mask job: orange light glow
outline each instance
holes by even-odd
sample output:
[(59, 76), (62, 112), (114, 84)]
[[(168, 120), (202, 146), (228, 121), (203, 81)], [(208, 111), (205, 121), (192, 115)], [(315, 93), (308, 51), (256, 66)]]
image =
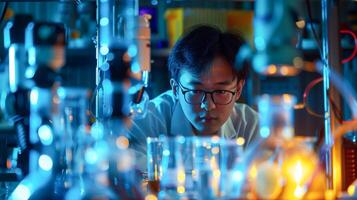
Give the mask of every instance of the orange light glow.
[(249, 177), (253, 179), (257, 176), (257, 169), (256, 164), (253, 164), (250, 168), (249, 173)]
[(129, 145), (129, 140), (124, 136), (119, 136), (116, 140), (116, 144), (118, 148), (125, 149), (127, 149)]
[(157, 197), (156, 196), (152, 194), (148, 194), (145, 198), (145, 200), (157, 200)]
[(177, 179), (178, 183), (184, 183), (185, 181), (185, 177), (186, 179), (185, 175), (185, 171), (181, 169), (181, 170), (178, 171), (177, 175)]
[(185, 192), (185, 187), (183, 186), (178, 186), (177, 188), (177, 192), (181, 194)]
[(289, 73), (289, 67), (285, 66), (281, 66), (280, 69), (280, 73), (284, 76), (288, 75)]
[(351, 196), (353, 196), (355, 193), (355, 186), (354, 185), (350, 185), (347, 190), (348, 194)]
[(306, 189), (303, 187), (299, 185), (295, 188), (294, 195), (295, 197), (299, 199), (301, 199), (304, 195), (306, 193)]
[(294, 165), (295, 170), (295, 174), (294, 172), (293, 176), (295, 183), (300, 184), (302, 179), (303, 173), (303, 168), (300, 160), (299, 159), (296, 163), (295, 167)]
[(286, 181), (286, 186), (284, 192), (284, 198), (293, 199), (299, 199), (303, 198), (307, 191), (306, 185), (312, 179), (318, 164), (318, 160), (316, 156), (313, 152), (308, 150), (304, 148), (304, 145), (299, 147), (292, 148), (285, 151), (284, 160), (282, 165), (283, 175)]
[(276, 74), (277, 70), (277, 67), (274, 65), (269, 65), (267, 68), (267, 74), (272, 75), (272, 74)]
[(244, 145), (245, 141), (246, 140), (242, 137), (238, 137), (236, 141), (237, 145), (241, 145), (240, 146)]
[(10, 169), (12, 166), (11, 160), (7, 159), (6, 164), (7, 169)]

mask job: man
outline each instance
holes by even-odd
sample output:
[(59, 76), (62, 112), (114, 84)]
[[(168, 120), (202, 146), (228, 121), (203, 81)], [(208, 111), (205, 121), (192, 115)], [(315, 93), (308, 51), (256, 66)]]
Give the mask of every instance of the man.
[(216, 135), (232, 139), (240, 137), (244, 138), (245, 145), (249, 144), (257, 134), (258, 128), (258, 120), (257, 113), (245, 104), (236, 103), (240, 96), (242, 91), (247, 73), (247, 69), (243, 68), (240, 72), (234, 70), (235, 57), (239, 49), (244, 43), (242, 38), (233, 34), (227, 33), (222, 33), (219, 29), (208, 26), (197, 26), (179, 40), (173, 48), (169, 56), (169, 61), (168, 65), (171, 76), (170, 84), (172, 89), (160, 95), (149, 102), (147, 107), (146, 114), (143, 118), (134, 119), (130, 131), (130, 146), (140, 152), (145, 153), (146, 149), (146, 137), (157, 137), (162, 134), (169, 136), (183, 135), (184, 136), (212, 136)]

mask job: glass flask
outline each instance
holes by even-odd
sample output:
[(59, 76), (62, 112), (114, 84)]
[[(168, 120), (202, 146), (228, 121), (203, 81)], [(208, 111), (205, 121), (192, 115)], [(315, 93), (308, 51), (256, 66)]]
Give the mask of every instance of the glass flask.
[(194, 152), (193, 156), (194, 164), (194, 182), (197, 184), (196, 188), (198, 195), (198, 199), (237, 199), (241, 198), (241, 192), (242, 192), (245, 179), (246, 165), (243, 155), (243, 144), (240, 139), (235, 140), (220, 138), (216, 136), (212, 137), (196, 137), (194, 143)]
[(147, 140), (147, 172), (148, 188), (149, 192), (156, 194), (160, 191), (160, 179), (162, 176), (161, 172), (162, 172), (161, 166), (162, 154), (163, 151), (162, 146), (162, 140), (159, 138), (148, 137)]
[(60, 136), (60, 157), (61, 171), (57, 175), (55, 181), (55, 192), (65, 194), (64, 199), (94, 199), (98, 198), (115, 199), (115, 196), (108, 187), (109, 183), (106, 176), (109, 164), (107, 159), (108, 145), (101, 140), (104, 136), (104, 126), (98, 122), (90, 125), (89, 120), (89, 111), (88, 109), (90, 94), (87, 89), (75, 88), (58, 88), (58, 110), (54, 120), (56, 130)]
[(215, 199), (220, 197), (220, 184), (221, 180), (220, 161), (220, 137), (196, 137), (194, 144), (194, 169), (195, 175), (194, 177), (197, 183), (197, 190), (199, 194), (199, 199)]
[(235, 140), (227, 139), (220, 139), (220, 153), (219, 151), (220, 158), (220, 172), (221, 176), (220, 185), (220, 198), (225, 199), (238, 199), (242, 197), (243, 188), (244, 184), (247, 165), (244, 159), (243, 154), (243, 143), (239, 138)]
[(193, 165), (194, 159), (193, 144), (194, 138), (190, 137), (177, 136), (177, 137), (162, 137), (163, 145), (161, 165), (162, 175), (160, 181), (160, 186), (159, 199), (197, 199), (196, 186), (193, 178), (195, 174)]
[(281, 163), (281, 156), (283, 144), (293, 138), (294, 134), (293, 107), (295, 103), (295, 97), (287, 94), (279, 95), (265, 95), (267, 94), (257, 97), (257, 102), (259, 114), (259, 123), (260, 127), (259, 132), (259, 145), (252, 147), (257, 148), (252, 156), (248, 173), (248, 182), (252, 185), (251, 189), (256, 197), (266, 199), (276, 199), (281, 193), (284, 181), (282, 174)]
[[(261, 199), (303, 199), (308, 197), (317, 198), (309, 196), (309, 191), (313, 191), (311, 180), (315, 179), (324, 186), (324, 179), (321, 175), (318, 158), (312, 147), (313, 140), (301, 139), (293, 135), (294, 131), (293, 110), (295, 102), (295, 98), (290, 95), (285, 94), (281, 95), (263, 95), (258, 98), (258, 105), (260, 125), (260, 138), (257, 143), (259, 145), (254, 145), (246, 150), (254, 153), (248, 161), (249, 163), (247, 182), (249, 186), (249, 197)], [(249, 155), (244, 156), (249, 157)]]

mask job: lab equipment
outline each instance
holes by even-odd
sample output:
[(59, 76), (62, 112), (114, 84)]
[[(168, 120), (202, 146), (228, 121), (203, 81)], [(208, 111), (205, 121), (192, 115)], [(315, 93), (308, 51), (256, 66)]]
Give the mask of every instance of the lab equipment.
[(162, 159), (163, 147), (162, 140), (159, 138), (148, 137), (147, 140), (147, 174), (148, 188), (149, 192), (154, 193), (156, 196), (160, 190), (160, 180), (162, 176), (162, 167), (161, 163)]
[(298, 74), (303, 65), (303, 61), (301, 53), (296, 47), (298, 40), (298, 30), (299, 28), (296, 23), (302, 19), (301, 4), (299, 1), (290, 1), (278, 0), (273, 3), (261, 0), (255, 2), (254, 31), (254, 43), (256, 51), (252, 58), (252, 63), (255, 70), (259, 73), (272, 76), (293, 76)]
[[(52, 121), (53, 112), (57, 109), (56, 100), (56, 91), (58, 88), (58, 70), (63, 66), (64, 62), (65, 30), (61, 24), (51, 23), (36, 23), (30, 22), (26, 28), (25, 46), (28, 51), (28, 61), (29, 65), (26, 69), (26, 74), (33, 84), (29, 94), (29, 102), (30, 106), (29, 115), (29, 138), (28, 142), (30, 154), (29, 163), (29, 173), (19, 184), (11, 195), (9, 199), (26, 199), (35, 196), (39, 198), (55, 198), (53, 174), (57, 169), (58, 154), (56, 153), (55, 130)], [(45, 187), (44, 192), (39, 189)]]

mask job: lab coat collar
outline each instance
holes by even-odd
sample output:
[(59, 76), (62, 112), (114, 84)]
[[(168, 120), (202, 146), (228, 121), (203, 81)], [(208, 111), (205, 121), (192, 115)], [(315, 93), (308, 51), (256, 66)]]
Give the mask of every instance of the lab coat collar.
[(232, 139), (236, 137), (237, 136), (237, 132), (234, 127), (232, 118), (232, 114), (222, 126), (220, 130), (220, 132), (219, 130), (221, 136), (228, 139)]

